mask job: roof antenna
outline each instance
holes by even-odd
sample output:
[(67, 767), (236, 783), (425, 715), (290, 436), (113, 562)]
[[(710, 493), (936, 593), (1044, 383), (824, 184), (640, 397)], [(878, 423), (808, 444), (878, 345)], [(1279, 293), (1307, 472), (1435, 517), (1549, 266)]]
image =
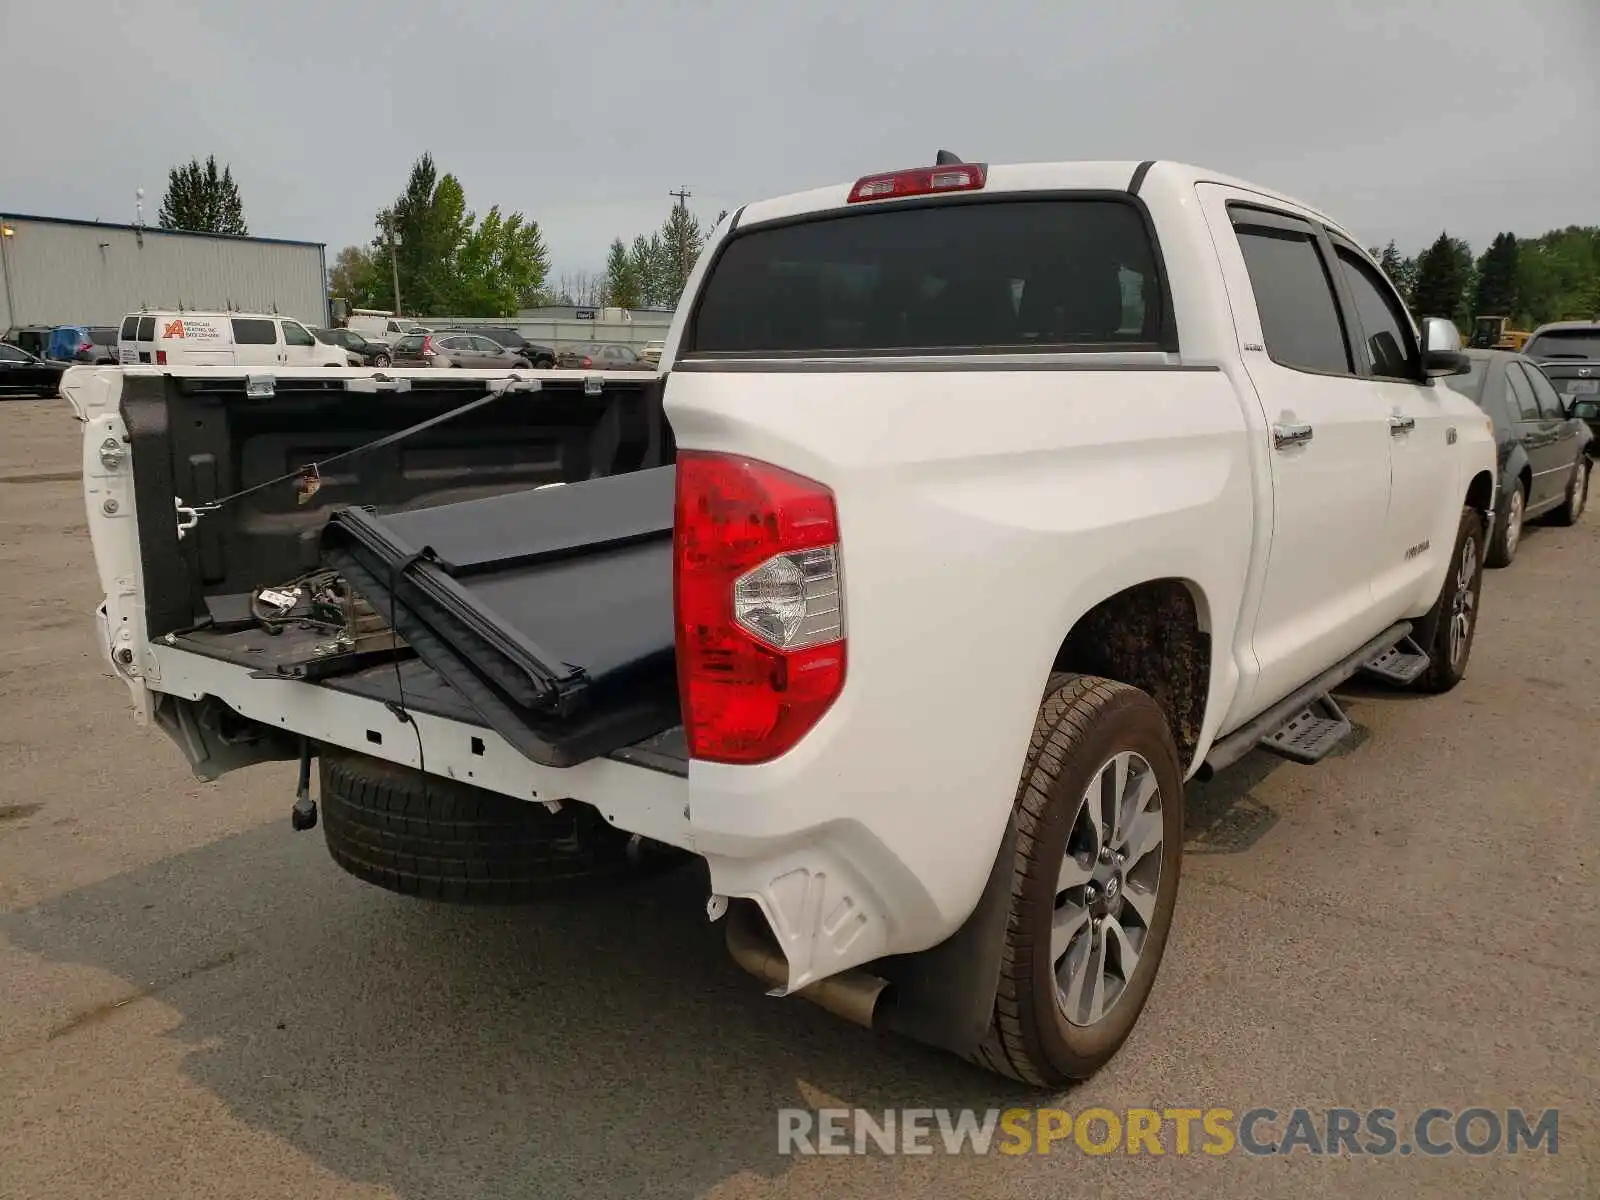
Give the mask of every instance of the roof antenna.
[(935, 166), (962, 165), (962, 160), (950, 151), (940, 149), (937, 153)]

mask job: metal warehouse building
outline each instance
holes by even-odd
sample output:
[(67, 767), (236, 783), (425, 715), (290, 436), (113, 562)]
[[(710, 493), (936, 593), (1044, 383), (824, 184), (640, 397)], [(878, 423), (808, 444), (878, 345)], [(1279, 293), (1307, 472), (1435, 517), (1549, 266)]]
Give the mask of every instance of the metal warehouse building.
[(327, 325), (328, 309), (324, 244), (180, 232), (147, 227), (0, 213), (0, 332), (13, 326), (70, 324), (113, 325), (128, 313), (145, 308), (235, 310), (282, 313), (313, 325)]

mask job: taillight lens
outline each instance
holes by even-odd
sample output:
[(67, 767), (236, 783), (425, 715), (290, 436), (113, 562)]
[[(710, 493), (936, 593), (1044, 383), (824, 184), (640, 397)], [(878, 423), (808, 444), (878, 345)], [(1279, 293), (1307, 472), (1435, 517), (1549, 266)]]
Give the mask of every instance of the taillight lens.
[(420, 350), (421, 355), (426, 356), (433, 356), (436, 352), (431, 337), (425, 337)]
[(584, 356), (582, 362), (582, 366), (586, 368), (593, 366), (592, 358), (588, 356)]
[(167, 353), (163, 350), (157, 350), (156, 355), (156, 361), (157, 365), (166, 365), (167, 361)]
[(677, 454), (674, 573), (676, 644), (680, 694), (689, 754), (701, 760), (745, 764), (769, 761), (790, 749), (817, 723), (838, 696), (845, 680), (846, 651), (837, 512), (832, 492), (823, 485), (765, 463), (729, 455), (684, 451)]

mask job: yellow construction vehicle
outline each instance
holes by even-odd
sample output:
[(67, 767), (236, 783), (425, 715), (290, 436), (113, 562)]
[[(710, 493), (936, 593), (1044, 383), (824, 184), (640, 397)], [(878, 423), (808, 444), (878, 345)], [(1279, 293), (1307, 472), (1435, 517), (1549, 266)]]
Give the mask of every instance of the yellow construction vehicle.
[(1510, 318), (1506, 316), (1476, 316), (1473, 330), (1468, 342), (1468, 347), (1505, 350), (1520, 352), (1530, 336), (1530, 332), (1510, 329)]

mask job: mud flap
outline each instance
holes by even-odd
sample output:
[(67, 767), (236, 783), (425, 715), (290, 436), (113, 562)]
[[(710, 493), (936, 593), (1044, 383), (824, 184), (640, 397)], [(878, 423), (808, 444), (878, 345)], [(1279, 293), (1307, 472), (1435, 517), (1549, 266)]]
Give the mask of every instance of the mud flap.
[(874, 1025), (964, 1057), (973, 1053), (990, 1028), (1000, 976), (1019, 832), (1012, 812), (979, 902), (967, 919), (947, 940), (921, 952), (882, 959), (869, 968), (890, 982), (888, 998)]

